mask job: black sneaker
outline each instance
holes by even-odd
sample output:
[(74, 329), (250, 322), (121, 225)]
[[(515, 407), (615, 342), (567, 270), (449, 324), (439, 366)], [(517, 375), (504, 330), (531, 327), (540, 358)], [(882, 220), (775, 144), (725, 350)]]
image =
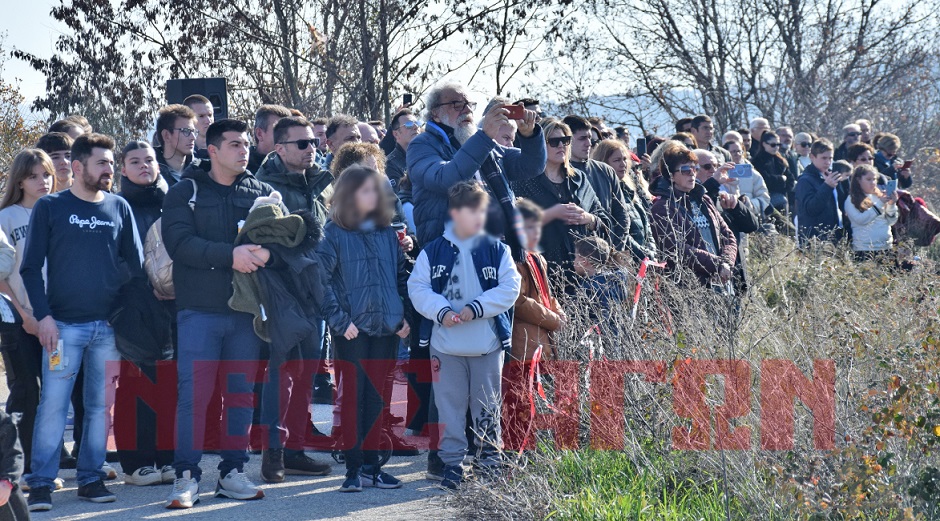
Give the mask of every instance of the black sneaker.
[(432, 481), (441, 481), (444, 477), (444, 464), (435, 451), (430, 451), (428, 455), (428, 463), (425, 478)]
[(38, 487), (34, 488), (31, 488), (29, 494), (27, 502), (29, 512), (35, 512), (48, 511), (52, 509), (52, 501), (51, 499), (52, 489), (48, 487)]
[(285, 477), (284, 449), (268, 449), (263, 451), (261, 470), (261, 474), (264, 481), (270, 483), (279, 483), (284, 481)]
[(101, 479), (85, 485), (79, 486), (77, 495), (81, 499), (96, 503), (106, 503), (116, 501), (116, 496), (108, 490)]
[(298, 475), (321, 476), (328, 475), (333, 467), (329, 464), (319, 462), (309, 457), (301, 451), (284, 451), (283, 464), (285, 473), (291, 475)]
[(394, 489), (401, 488), (402, 484), (400, 480), (389, 474), (381, 471), (376, 472), (373, 470), (363, 467), (360, 473), (360, 480), (363, 487), (375, 487), (381, 489)]
[(341, 486), (339, 490), (341, 492), (362, 492), (362, 484), (358, 474), (351, 477), (347, 477)]
[(458, 465), (448, 465), (444, 467), (443, 478), (440, 485), (444, 488), (452, 490), (457, 490), (463, 480), (463, 468)]

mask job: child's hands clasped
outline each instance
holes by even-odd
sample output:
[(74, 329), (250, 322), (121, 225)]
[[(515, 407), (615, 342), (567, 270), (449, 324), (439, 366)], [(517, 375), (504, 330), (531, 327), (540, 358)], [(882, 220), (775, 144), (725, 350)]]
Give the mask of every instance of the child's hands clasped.
[(468, 322), (474, 319), (474, 312), (469, 306), (465, 306), (461, 311), (460, 315), (459, 315), (461, 322)]
[(452, 327), (457, 324), (461, 322), (460, 316), (455, 312), (451, 310), (446, 313), (442, 321), (442, 325), (447, 328)]

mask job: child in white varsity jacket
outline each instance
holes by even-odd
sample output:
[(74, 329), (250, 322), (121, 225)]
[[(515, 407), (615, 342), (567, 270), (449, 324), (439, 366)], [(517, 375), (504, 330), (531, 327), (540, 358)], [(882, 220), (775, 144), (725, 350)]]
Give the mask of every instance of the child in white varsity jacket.
[(441, 430), (439, 455), (445, 465), (442, 486), (455, 490), (463, 479), (462, 462), (468, 450), (466, 432), (466, 412), (469, 406), (473, 423), (471, 427), (478, 438), (477, 465), (490, 466), (497, 464), (500, 439), (501, 377), (504, 356), (511, 342), (511, 320), (509, 312), (518, 297), (521, 281), (508, 247), (498, 240), (483, 233), (488, 205), (488, 194), (478, 182), (463, 182), (453, 187), (449, 194), (450, 221), (445, 228), (444, 236), (424, 246), (408, 282), (409, 294), (415, 309), (426, 319), (420, 327), (421, 343), (430, 345), (434, 398)]

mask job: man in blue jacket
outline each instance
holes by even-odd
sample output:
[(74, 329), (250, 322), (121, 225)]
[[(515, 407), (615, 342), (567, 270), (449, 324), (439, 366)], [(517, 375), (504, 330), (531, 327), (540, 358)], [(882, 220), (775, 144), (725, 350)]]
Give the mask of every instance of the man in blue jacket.
[(412, 180), (414, 204), (414, 216), (418, 231), (419, 244), (426, 244), (443, 235), (445, 224), (448, 220), (448, 190), (458, 183), (476, 178), (482, 182), (490, 194), (487, 229), (490, 234), (503, 237), (513, 253), (514, 258), (521, 258), (522, 244), (526, 243), (521, 238), (522, 226), (513, 202), (515, 198), (508, 183), (532, 178), (543, 172), (547, 155), (541, 129), (536, 124), (537, 114), (525, 109), (523, 119), (517, 120), (519, 137), (517, 141), (520, 148), (510, 148), (499, 145), (495, 140), (501, 127), (509, 121), (509, 111), (501, 105), (494, 106), (484, 117), (482, 128), (478, 129), (473, 114), (476, 104), (470, 101), (466, 89), (459, 84), (445, 84), (431, 89), (426, 100), (426, 131), (413, 139), (409, 146), (407, 155), (408, 171)]
[(846, 191), (841, 181), (844, 179), (841, 174), (831, 171), (834, 149), (833, 144), (824, 138), (813, 142), (810, 153), (811, 164), (806, 167), (800, 177), (795, 189), (800, 243), (804, 245), (807, 240), (817, 238), (823, 241), (836, 242), (844, 235), (844, 219), (841, 208), (847, 196)]

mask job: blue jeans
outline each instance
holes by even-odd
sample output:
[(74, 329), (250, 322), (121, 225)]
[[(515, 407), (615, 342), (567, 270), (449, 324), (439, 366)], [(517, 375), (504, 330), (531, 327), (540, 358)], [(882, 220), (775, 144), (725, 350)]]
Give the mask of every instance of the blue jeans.
[(177, 433), (174, 467), (179, 478), (184, 471), (190, 471), (193, 478), (201, 479), (200, 461), (202, 457), (207, 410), (217, 379), (221, 377), (224, 403), (222, 436), (220, 442), (222, 462), (217, 466), (223, 477), (234, 468), (241, 471), (248, 460), (248, 431), (252, 421), (253, 405), (253, 385), (262, 343), (254, 332), (251, 315), (237, 312), (214, 313), (183, 310), (178, 313), (178, 382)]
[(80, 487), (106, 477), (100, 469), (106, 458), (109, 405), (113, 400), (116, 378), (118, 374), (120, 357), (116, 349), (113, 329), (104, 321), (70, 324), (56, 321), (63, 347), (63, 371), (49, 370), (49, 353), (43, 350), (42, 371), (43, 375), (41, 395), (33, 436), (31, 468), (27, 481), (31, 488), (53, 487), (59, 468), (61, 442), (65, 427), (71, 395), (79, 369), (84, 365), (84, 403), (83, 437), (77, 461), (77, 480)]

